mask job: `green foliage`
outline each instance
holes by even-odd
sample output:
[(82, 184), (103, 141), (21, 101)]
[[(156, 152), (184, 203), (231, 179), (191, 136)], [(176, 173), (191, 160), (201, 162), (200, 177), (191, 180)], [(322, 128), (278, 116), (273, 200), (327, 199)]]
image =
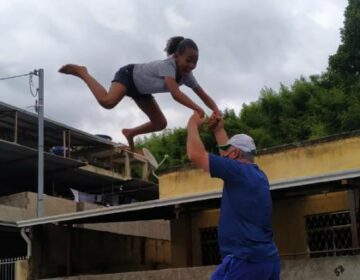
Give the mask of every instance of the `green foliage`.
[(329, 73), (334, 81), (346, 88), (360, 77), (360, 0), (349, 0), (344, 15), (345, 15), (344, 26), (341, 30), (341, 43), (338, 48), (337, 53), (329, 58), (329, 68), (328, 66)]
[(168, 160), (164, 162), (162, 168), (173, 166), (181, 165), (189, 161), (188, 160), (186, 154), (186, 140), (187, 134), (186, 129), (182, 128), (176, 128), (171, 130), (167, 129), (163, 133), (159, 134), (153, 134), (149, 137), (145, 137), (139, 141), (136, 145), (138, 148), (147, 147), (155, 157), (159, 161), (163, 159), (165, 155), (169, 155)]
[(347, 102), (347, 109), (342, 113), (340, 117), (341, 123), (341, 130), (346, 131), (354, 130), (360, 128), (360, 81), (358, 81), (352, 86), (351, 90), (348, 95)]
[[(317, 138), (346, 131), (360, 129), (360, 12), (360, 0), (349, 0), (349, 4), (346, 8), (344, 26), (341, 30), (341, 38), (342, 42), (336, 53), (329, 58), (329, 65), (326, 72), (319, 75), (313, 75), (308, 78), (300, 77), (289, 87), (282, 85), (277, 93), (271, 88), (262, 89), (258, 100), (249, 104), (243, 104), (241, 112), (237, 115), (234, 110), (227, 110), (223, 112), (225, 128), (229, 136), (239, 133), (246, 133), (252, 135), (259, 149), (266, 148), (278, 145)], [(185, 128), (178, 128), (171, 130), (167, 130), (161, 134), (154, 134), (147, 138), (142, 139), (137, 146), (145, 146), (150, 149), (157, 159), (161, 160), (165, 154), (170, 155), (169, 160), (163, 167), (172, 166), (187, 163), (188, 159), (186, 155), (186, 140), (187, 134)], [(211, 152), (217, 152), (216, 143), (212, 133), (202, 130), (201, 135), (207, 150)]]

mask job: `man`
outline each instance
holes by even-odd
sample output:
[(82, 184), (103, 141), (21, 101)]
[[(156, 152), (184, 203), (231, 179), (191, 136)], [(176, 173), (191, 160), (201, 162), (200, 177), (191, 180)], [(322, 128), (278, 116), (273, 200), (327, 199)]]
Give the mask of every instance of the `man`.
[(224, 182), (221, 204), (218, 232), (218, 240), (222, 262), (216, 269), (211, 278), (213, 280), (223, 279), (234, 280), (240, 279), (259, 280), (275, 280), (280, 279), (280, 261), (277, 248), (273, 240), (272, 219), (272, 202), (267, 177), (254, 162), (254, 157), (256, 149), (253, 139), (249, 136), (244, 134), (237, 134), (229, 139), (224, 128), (224, 122), (220, 116), (212, 116), (208, 126), (213, 129), (220, 151), (220, 156), (208, 153), (205, 149), (199, 134), (199, 128), (205, 121), (195, 112), (189, 120), (188, 125), (187, 151), (189, 159), (198, 167), (210, 173), (212, 177), (221, 178)]

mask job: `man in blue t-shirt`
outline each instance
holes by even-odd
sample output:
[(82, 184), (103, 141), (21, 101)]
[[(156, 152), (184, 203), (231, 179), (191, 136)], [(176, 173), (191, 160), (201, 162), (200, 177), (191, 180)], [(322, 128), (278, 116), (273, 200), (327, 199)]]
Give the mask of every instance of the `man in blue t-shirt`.
[(188, 122), (187, 152), (189, 159), (198, 167), (210, 173), (211, 176), (222, 179), (224, 184), (221, 203), (220, 220), (218, 230), (218, 240), (222, 262), (216, 269), (211, 278), (213, 280), (227, 279), (232, 280), (242, 279), (257, 280), (275, 280), (280, 279), (280, 260), (277, 248), (273, 240), (272, 219), (272, 203), (268, 180), (266, 175), (254, 162), (256, 147), (252, 138), (245, 134), (237, 134), (229, 139), (225, 130), (223, 119), (217, 115), (213, 115), (210, 120), (210, 126), (213, 130), (220, 149), (220, 156), (208, 153), (205, 149), (198, 131), (204, 120), (195, 112)]

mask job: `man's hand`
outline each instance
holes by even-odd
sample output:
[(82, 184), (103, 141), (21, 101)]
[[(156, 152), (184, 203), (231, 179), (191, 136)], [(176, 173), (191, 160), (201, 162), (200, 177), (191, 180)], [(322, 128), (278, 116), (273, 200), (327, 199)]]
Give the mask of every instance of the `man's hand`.
[(198, 128), (205, 122), (205, 118), (200, 116), (198, 112), (196, 111), (195, 110), (192, 116), (191, 116), (189, 120), (189, 124), (195, 124)]
[(194, 111), (193, 115), (190, 118), (188, 122), (187, 151), (188, 157), (193, 164), (198, 167), (208, 172), (209, 170), (209, 163), (208, 154), (203, 144), (199, 134), (199, 128), (204, 122), (206, 118), (201, 118), (197, 111)]

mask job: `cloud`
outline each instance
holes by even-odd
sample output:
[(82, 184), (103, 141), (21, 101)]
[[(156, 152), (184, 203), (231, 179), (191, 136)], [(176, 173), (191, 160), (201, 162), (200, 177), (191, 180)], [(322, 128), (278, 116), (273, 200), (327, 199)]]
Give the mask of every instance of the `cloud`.
[(168, 23), (171, 28), (175, 31), (181, 30), (184, 29), (191, 27), (191, 22), (182, 15), (177, 11), (176, 11), (175, 7), (169, 7), (165, 9), (165, 16)]
[[(347, 4), (347, 0), (264, 1), (260, 0), (248, 1), (225, 0), (221, 1), (159, 0), (108, 0), (104, 1), (84, 0), (45, 1), (41, 0), (1, 0), (0, 5), (0, 25), (2, 29), (2, 43), (0, 47), (0, 77), (27, 73), (42, 67), (45, 71), (45, 114), (52, 119), (91, 133), (109, 134), (116, 141), (126, 141), (121, 134), (121, 128), (135, 126), (147, 121), (147, 117), (139, 110), (134, 102), (127, 98), (112, 110), (106, 110), (100, 107), (84, 83), (79, 79), (57, 73), (58, 68), (65, 63), (76, 63), (86, 65), (89, 71), (104, 87), (108, 88), (115, 72), (122, 66), (129, 63), (140, 63), (165, 58), (164, 48), (168, 38), (177, 35), (193, 38), (199, 46), (200, 54), (199, 62), (194, 74), (203, 87), (223, 109), (230, 108), (240, 111), (242, 104), (257, 100), (261, 88), (268, 87), (278, 90), (280, 83), (289, 85), (300, 76), (320, 73), (326, 69), (328, 57), (335, 52), (339, 44), (344, 10)], [(0, 82), (0, 100), (22, 108), (34, 105), (35, 100), (30, 94), (28, 77)], [(167, 93), (155, 95), (168, 120), (168, 127), (184, 127), (192, 111), (180, 105)], [(199, 104), (203, 104), (190, 89), (182, 88), (186, 94)]]

